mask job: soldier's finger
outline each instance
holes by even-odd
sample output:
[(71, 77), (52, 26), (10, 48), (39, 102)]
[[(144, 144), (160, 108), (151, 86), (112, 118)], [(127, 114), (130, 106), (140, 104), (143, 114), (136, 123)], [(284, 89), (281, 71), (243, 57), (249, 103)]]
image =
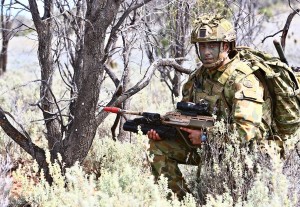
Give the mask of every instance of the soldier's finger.
[(180, 127), (180, 129), (189, 133), (193, 132), (192, 131), (191, 129), (183, 127)]
[(161, 139), (158, 133), (155, 133), (155, 136), (156, 140), (161, 140)]
[(155, 140), (160, 140), (159, 137), (158, 133), (154, 130), (152, 129), (151, 128), (152, 139)]
[(193, 135), (191, 134), (189, 134), (188, 137), (192, 142), (193, 139)]
[(155, 130), (151, 130), (152, 135), (152, 139), (154, 140), (158, 139), (156, 137), (156, 131)]
[(149, 139), (152, 139), (151, 130), (147, 132), (147, 135)]
[(152, 139), (155, 140), (156, 140), (156, 134), (154, 130), (150, 132), (152, 133)]
[(155, 132), (152, 128), (151, 130), (147, 132), (149, 138), (151, 139), (155, 139)]

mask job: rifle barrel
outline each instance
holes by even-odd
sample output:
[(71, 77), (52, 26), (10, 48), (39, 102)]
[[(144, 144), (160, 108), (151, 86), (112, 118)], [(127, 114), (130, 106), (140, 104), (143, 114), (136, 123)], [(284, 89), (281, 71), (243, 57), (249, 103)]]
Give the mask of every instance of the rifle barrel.
[(134, 111), (130, 111), (126, 110), (116, 107), (104, 107), (103, 110), (107, 112), (115, 113), (120, 114), (126, 114), (137, 115), (142, 116), (143, 112)]

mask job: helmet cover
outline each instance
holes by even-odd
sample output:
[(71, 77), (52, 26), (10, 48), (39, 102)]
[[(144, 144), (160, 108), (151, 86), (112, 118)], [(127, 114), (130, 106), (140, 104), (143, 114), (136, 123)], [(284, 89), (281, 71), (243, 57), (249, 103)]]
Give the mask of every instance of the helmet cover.
[(195, 25), (191, 35), (191, 43), (204, 42), (234, 42), (236, 39), (236, 33), (233, 26), (229, 21), (224, 18), (220, 16), (205, 15), (200, 17), (199, 17), (195, 20), (194, 25)]

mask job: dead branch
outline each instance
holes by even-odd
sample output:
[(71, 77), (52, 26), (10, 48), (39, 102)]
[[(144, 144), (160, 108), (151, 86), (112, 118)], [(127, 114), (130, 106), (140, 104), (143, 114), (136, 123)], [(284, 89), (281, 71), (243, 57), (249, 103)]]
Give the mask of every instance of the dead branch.
[(284, 28), (275, 33), (271, 35), (269, 35), (264, 38), (263, 37), (262, 43), (264, 43), (264, 41), (268, 38), (273, 37), (278, 34), (282, 32), (281, 41), (281, 45), (284, 51), (285, 49), (285, 47), (286, 39), (290, 25), (292, 20), (297, 13), (298, 15), (300, 10), (298, 9), (295, 10), (290, 6), (292, 8), (293, 12), (289, 14), (289, 16), (287, 18)]
[(110, 48), (116, 40), (117, 38), (117, 32), (122, 24), (132, 11), (134, 11), (143, 6), (152, 0), (144, 0), (142, 3), (134, 5), (127, 9), (122, 15), (119, 19), (117, 23), (112, 27), (111, 32), (104, 50), (105, 55), (102, 61), (103, 64), (106, 60), (109, 54), (109, 50)]
[(104, 64), (104, 69), (114, 83), (115, 86), (117, 87), (119, 85), (120, 81), (118, 78), (109, 67), (106, 67), (108, 66)]
[[(34, 158), (37, 162), (40, 168), (44, 170), (45, 176), (47, 181), (51, 183), (52, 182), (52, 178), (50, 174), (49, 175), (49, 170), (48, 165), (46, 161), (45, 151), (44, 150), (33, 143), (32, 142), (30, 137), (20, 124), (16, 123), (22, 128), (23, 132), (24, 133), (22, 133), (12, 125), (6, 116), (7, 113), (14, 121), (15, 121), (13, 117), (8, 113), (3, 110), (0, 105), (0, 126), (7, 135), (13, 140), (23, 149)], [(53, 155), (52, 153), (52, 158), (54, 158)]]
[[(150, 65), (147, 70), (143, 78), (134, 86), (128, 90), (118, 97), (113, 97), (109, 103), (108, 102), (107, 106), (118, 106), (128, 99), (129, 98), (140, 91), (148, 85), (156, 69), (161, 66), (168, 66), (172, 67), (177, 71), (182, 73), (189, 74), (193, 71), (189, 70), (191, 69), (187, 69), (179, 65), (177, 61), (183, 61), (187, 59), (183, 58), (168, 58), (166, 59), (161, 59), (157, 60)], [(96, 121), (97, 125), (100, 125), (103, 120), (107, 117), (108, 113), (103, 111), (101, 111), (97, 116)]]
[(292, 20), (295, 15), (299, 13), (300, 10), (298, 9), (295, 10), (291, 13), (289, 15), (286, 22), (284, 27), (283, 30), (281, 38), (281, 44), (284, 51), (285, 49), (286, 37), (288, 33), (289, 28)]
[(263, 38), (264, 39), (260, 42), (263, 43), (264, 43), (265, 40), (271, 37), (273, 37), (278, 34), (282, 32), (283, 32), (283, 30), (279, 30), (279, 31), (271, 35), (269, 35)]
[[(27, 133), (22, 133), (13, 126), (10, 122), (6, 116), (7, 112), (5, 112), (0, 106), (0, 125), (4, 132), (18, 144), (29, 154), (35, 159), (36, 159), (39, 157), (44, 157), (44, 150), (40, 148), (31, 141), (31, 139)], [(11, 115), (10, 117), (13, 119), (13, 118)]]

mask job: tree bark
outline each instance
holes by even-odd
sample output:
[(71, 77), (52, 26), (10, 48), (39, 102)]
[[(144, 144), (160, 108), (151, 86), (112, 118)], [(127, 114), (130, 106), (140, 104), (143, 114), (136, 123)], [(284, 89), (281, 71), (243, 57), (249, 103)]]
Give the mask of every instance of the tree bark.
[[(4, 15), (4, 9), (2, 4), (1, 7), (1, 15), (0, 17), (1, 21), (2, 45), (0, 56), (0, 75), (6, 72), (7, 64), (7, 58), (8, 46), (10, 39), (11, 38), (13, 34), (11, 30), (12, 28), (12, 24), (11, 17), (9, 16)], [(7, 9), (9, 10), (12, 8), (10, 7)], [(4, 2), (5, 1), (1, 2), (4, 3)]]
[(48, 165), (46, 161), (45, 151), (33, 143), (32, 142), (30, 137), (26, 133), (22, 133), (17, 130), (9, 121), (6, 115), (6, 113), (0, 106), (0, 125), (1, 127), (8, 136), (12, 138), (15, 142), (19, 144), (22, 149), (23, 149), (35, 159), (40, 167), (41, 168), (43, 169), (47, 180), (51, 182), (52, 180), (51, 175), (50, 177)]
[(7, 53), (8, 45), (9, 41), (4, 38), (6, 37), (3, 37), (2, 42), (2, 47), (0, 55), (0, 75), (2, 75), (5, 71), (6, 73), (7, 59)]
[(117, 14), (121, 1), (114, 0), (116, 1), (87, 1), (86, 24), (83, 54), (83, 70), (77, 72), (76, 84), (78, 89), (78, 97), (76, 101), (74, 112), (74, 118), (68, 138), (64, 139), (62, 154), (67, 167), (72, 165), (76, 161), (82, 162), (86, 156), (91, 146), (96, 132), (97, 126), (95, 114), (99, 96), (101, 79), (103, 79), (104, 67), (102, 60), (104, 56), (104, 41), (107, 28), (111, 23)]
[(52, 17), (53, 7), (53, 0), (44, 0), (44, 16), (41, 18), (39, 14), (38, 8), (35, 0), (29, 0), (29, 4), (34, 24), (36, 28), (38, 36), (38, 57), (41, 70), (40, 103), (41, 104), (40, 108), (42, 109), (46, 127), (47, 129), (46, 137), (48, 141), (48, 145), (49, 149), (53, 149), (55, 144), (59, 144), (59, 143), (62, 138), (61, 126), (58, 119), (58, 109), (55, 103), (54, 96), (52, 92), (52, 81), (54, 70), (54, 64), (51, 45), (53, 37), (52, 25), (53, 23)]

